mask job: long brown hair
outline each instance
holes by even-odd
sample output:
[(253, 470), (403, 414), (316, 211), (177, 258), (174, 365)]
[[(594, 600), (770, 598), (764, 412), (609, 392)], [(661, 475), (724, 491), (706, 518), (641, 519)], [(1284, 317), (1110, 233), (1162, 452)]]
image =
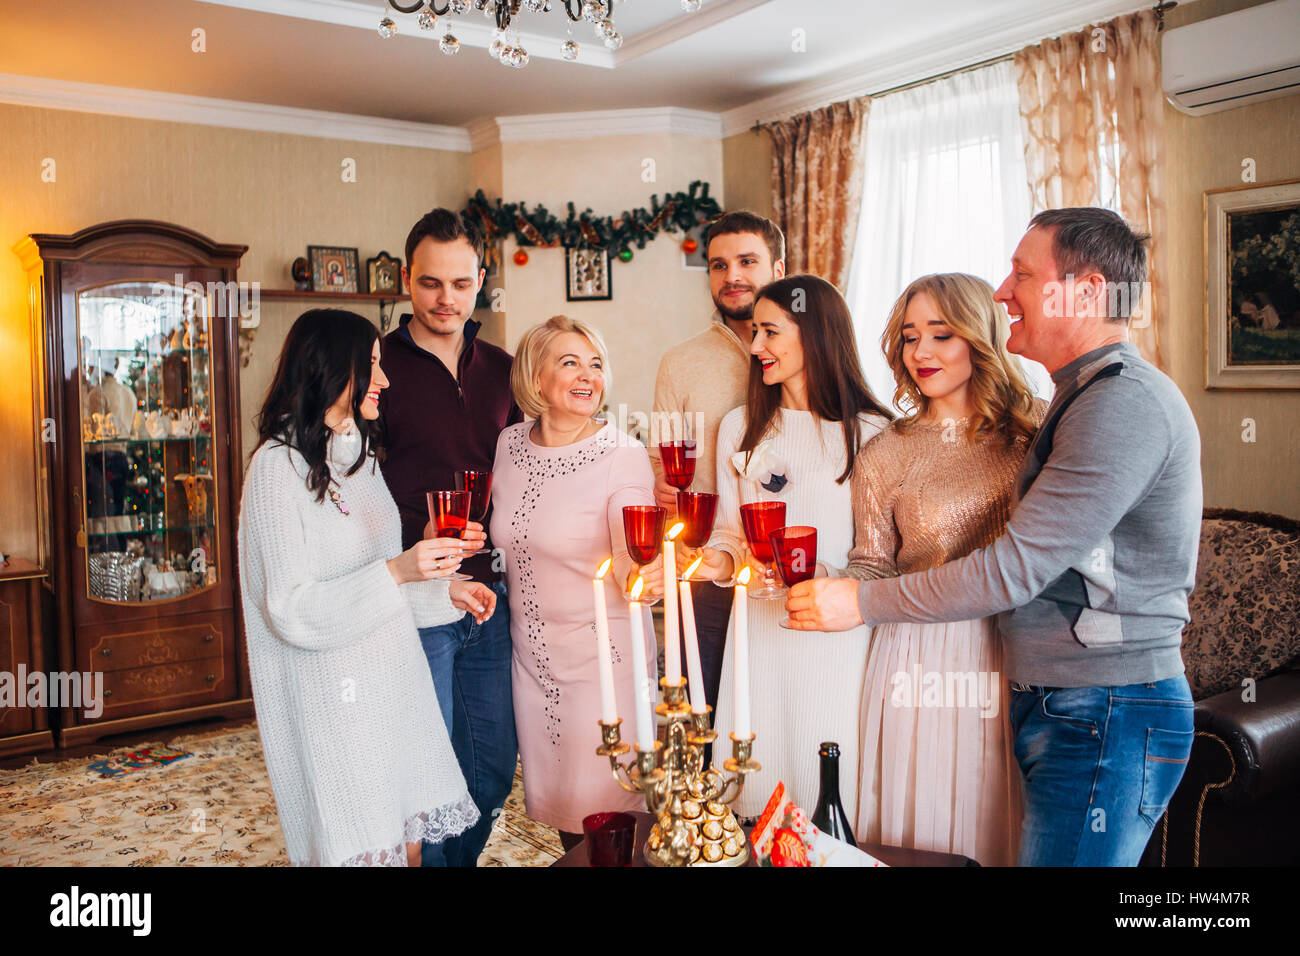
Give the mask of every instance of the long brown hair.
[[(799, 329), (810, 410), (820, 419), (842, 423), (846, 452), (846, 466), (836, 482), (841, 484), (850, 477), (860, 438), (859, 414), (872, 411), (888, 420), (894, 416), (873, 396), (862, 372), (850, 314), (843, 297), (833, 285), (820, 277), (803, 274), (784, 277), (763, 287), (756, 296), (756, 302), (765, 299), (778, 306)], [(761, 364), (751, 356), (746, 412), (746, 428), (739, 448), (750, 456), (770, 430), (780, 404), (781, 386), (763, 384)]]
[(351, 416), (363, 439), (357, 458), (344, 474), (353, 475), (370, 456), (383, 457), (376, 443), (378, 428), (361, 415), (361, 406), (372, 371), (373, 346), (380, 333), (370, 321), (354, 312), (332, 309), (310, 309), (299, 316), (286, 336), (271, 385), (257, 417), (258, 447), (269, 442), (285, 444), (297, 450), (308, 466), (306, 484), (318, 502), (323, 501), (331, 478), (326, 454), (331, 431), (325, 423), (325, 414), (351, 386)]
[(1037, 430), (1034, 418), (1035, 399), (1017, 358), (1008, 352), (1009, 320), (1005, 311), (994, 300), (992, 287), (983, 279), (963, 273), (944, 273), (922, 276), (908, 285), (893, 307), (880, 343), (897, 382), (893, 403), (909, 410), (897, 427), (905, 427), (925, 416), (931, 404), (909, 374), (903, 359), (903, 326), (909, 303), (919, 294), (927, 294), (952, 332), (969, 344), (972, 372), (967, 392), (972, 410), (967, 433), (971, 441), (1002, 433), (1009, 446), (1017, 437), (1032, 438)]

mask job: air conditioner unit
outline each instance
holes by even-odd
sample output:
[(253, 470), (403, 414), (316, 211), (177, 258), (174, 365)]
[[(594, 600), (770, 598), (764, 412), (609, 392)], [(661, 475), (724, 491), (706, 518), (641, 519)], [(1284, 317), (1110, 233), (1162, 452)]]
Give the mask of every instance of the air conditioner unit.
[(1165, 96), (1174, 107), (1193, 116), (1211, 113), (1300, 92), (1300, 0), (1276, 0), (1167, 31), (1162, 37), (1162, 79)]

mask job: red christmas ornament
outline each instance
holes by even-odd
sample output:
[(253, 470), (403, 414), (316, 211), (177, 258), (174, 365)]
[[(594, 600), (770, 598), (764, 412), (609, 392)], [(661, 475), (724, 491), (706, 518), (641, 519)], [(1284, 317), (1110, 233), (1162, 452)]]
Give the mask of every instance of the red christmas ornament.
[(681, 243), (681, 247), (684, 252), (689, 255), (695, 253), (699, 247), (698, 242), (693, 238), (688, 237)]
[(527, 264), (529, 260), (528, 254), (524, 249), (519, 249), (514, 253), (513, 258), (514, 263), (518, 266), (523, 266)]

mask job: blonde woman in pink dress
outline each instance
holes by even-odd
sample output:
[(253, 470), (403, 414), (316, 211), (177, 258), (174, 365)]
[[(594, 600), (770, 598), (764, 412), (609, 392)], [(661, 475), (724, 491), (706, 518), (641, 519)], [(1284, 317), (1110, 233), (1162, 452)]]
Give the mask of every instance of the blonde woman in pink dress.
[[(989, 544), (1004, 531), (1013, 483), (1046, 407), (1031, 393), (1015, 358), (1007, 352), (1008, 320), (985, 281), (965, 274), (939, 274), (916, 279), (896, 302), (881, 341), (896, 380), (895, 404), (910, 411), (862, 447), (853, 471), (852, 495), (856, 532), (847, 575), (861, 578), (893, 576), (938, 566)], [(874, 629), (861, 712), (861, 778), (855, 834), (862, 841), (963, 854), (985, 865), (1012, 865), (1016, 862), (1022, 814), (1020, 784), (1007, 708), (1009, 697), (995, 618), (932, 624), (886, 623)]]
[[(661, 562), (638, 569), (627, 554), (622, 517), (624, 505), (654, 505), (653, 474), (646, 449), (611, 423), (596, 420), (610, 376), (605, 346), (599, 334), (581, 322), (558, 316), (525, 332), (516, 351), (511, 380), (515, 398), (528, 420), (505, 429), (499, 437), (493, 471), (492, 541), (502, 550), (511, 610), (513, 700), (528, 816), (558, 829), (566, 851), (582, 841), (582, 818), (600, 811), (645, 809), (643, 799), (622, 790), (610, 774), (608, 761), (598, 757), (600, 702), (592, 579), (602, 561), (613, 556), (613, 570), (604, 578), (619, 713), (631, 717), (634, 697), (629, 619), (624, 589), (639, 574), (644, 578), (646, 600), (653, 601), (664, 593)], [(647, 630), (647, 660), (654, 661), (653, 630)]]

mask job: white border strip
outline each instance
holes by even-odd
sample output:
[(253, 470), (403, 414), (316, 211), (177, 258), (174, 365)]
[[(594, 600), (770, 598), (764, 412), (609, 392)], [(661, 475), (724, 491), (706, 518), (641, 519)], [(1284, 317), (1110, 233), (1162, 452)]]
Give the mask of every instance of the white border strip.
[(193, 124), (469, 153), (471, 146), (469, 132), (463, 128), (297, 108), (0, 73), (0, 102), (12, 104)]

